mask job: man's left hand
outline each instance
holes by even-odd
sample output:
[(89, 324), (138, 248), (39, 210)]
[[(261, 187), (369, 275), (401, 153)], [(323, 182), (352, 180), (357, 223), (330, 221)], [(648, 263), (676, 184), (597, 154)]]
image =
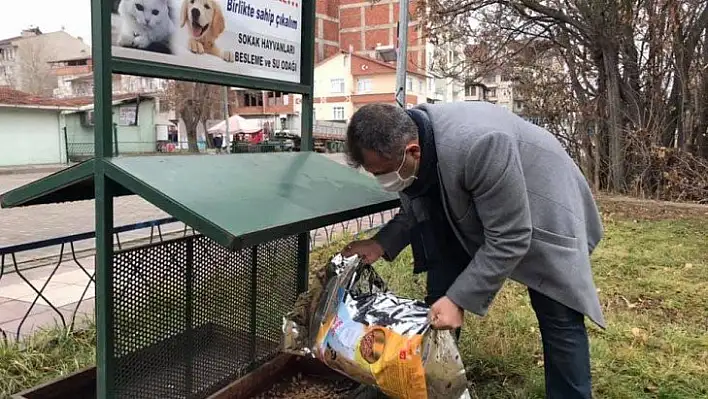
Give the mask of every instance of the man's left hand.
[(454, 303), (446, 296), (445, 296), (435, 302), (430, 309), (429, 315), (432, 327), (439, 330), (449, 330), (458, 328), (462, 326), (464, 318), (464, 310)]

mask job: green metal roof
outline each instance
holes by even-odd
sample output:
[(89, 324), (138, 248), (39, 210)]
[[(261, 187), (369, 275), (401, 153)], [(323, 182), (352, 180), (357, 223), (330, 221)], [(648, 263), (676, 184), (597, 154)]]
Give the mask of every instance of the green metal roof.
[[(5, 208), (85, 200), (94, 198), (94, 184), (93, 184), (95, 161), (91, 159), (63, 170), (0, 195), (0, 207)], [(128, 195), (132, 193), (124, 189), (119, 191), (116, 195)]]
[[(232, 249), (242, 248), (275, 238), (298, 233), (398, 206), (398, 196), (381, 190), (376, 182), (368, 176), (313, 152), (242, 154), (214, 156), (162, 156), (114, 158), (103, 160), (106, 174), (123, 188), (118, 195), (137, 194), (161, 209), (223, 245)], [(12, 191), (0, 197), (2, 207), (10, 207), (93, 198), (93, 169), (97, 161), (91, 160)]]

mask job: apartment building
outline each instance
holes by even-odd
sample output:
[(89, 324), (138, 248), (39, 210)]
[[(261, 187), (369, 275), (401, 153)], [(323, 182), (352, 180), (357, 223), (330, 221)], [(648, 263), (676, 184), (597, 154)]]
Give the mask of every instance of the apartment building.
[[(395, 104), (394, 88), (396, 87), (396, 69), (394, 65), (361, 55), (341, 51), (318, 63), (315, 68), (314, 101), (314, 114), (316, 120), (345, 122), (349, 120), (353, 113), (362, 106), (371, 103), (386, 103)], [(434, 80), (411, 68), (408, 72), (406, 86), (406, 107), (411, 107), (418, 104), (429, 102), (428, 93), (428, 85)]]
[[(315, 120), (347, 120), (354, 110), (366, 102), (393, 101), (395, 86), (395, 46), (397, 39), (399, 12), (399, 0), (382, 0), (373, 2), (366, 0), (316, 0), (315, 46)], [(422, 25), (415, 14), (418, 2), (414, 1), (409, 6), (410, 21), (408, 29), (408, 93), (413, 95), (406, 100), (411, 106), (426, 101), (453, 101), (453, 96), (446, 93), (446, 80), (437, 80), (431, 73), (431, 61), (435, 56), (434, 47), (424, 39), (421, 29)], [(263, 122), (274, 121), (274, 125), (289, 131), (298, 132), (300, 123), (300, 97), (279, 93), (266, 93), (237, 89), (233, 100), (232, 111), (246, 118), (259, 119)], [(336, 67), (347, 63), (345, 68)], [(456, 91), (463, 94), (463, 88)], [(362, 67), (369, 70), (356, 70)]]
[(497, 104), (515, 113), (519, 114), (523, 114), (523, 99), (515, 88), (515, 82), (513, 78), (504, 73), (497, 71), (488, 72), (483, 78), (477, 80), (469, 81), (465, 84), (464, 101), (485, 101)]
[(475, 74), (475, 79), (468, 79), (465, 83), (465, 101), (486, 101), (498, 104), (530, 120), (537, 121), (535, 117), (527, 113), (524, 104), (526, 100), (520, 91), (517, 78), (520, 74), (532, 79), (539, 78), (538, 82), (543, 80), (541, 75), (546, 71), (563, 74), (565, 70), (564, 62), (561, 56), (554, 51), (552, 43), (541, 41), (524, 42), (518, 41), (507, 45), (505, 57), (512, 62), (506, 65), (502, 64), (495, 68), (487, 68), (484, 60), (487, 55), (487, 49), (480, 45), (468, 45), (465, 50), (468, 74)]
[[(390, 52), (396, 44), (399, 15), (399, 1), (393, 0), (382, 0), (373, 2), (366, 0), (316, 0), (315, 48), (315, 62), (317, 63), (336, 54), (340, 51), (350, 51), (355, 54), (381, 60), (385, 57), (385, 52)], [(409, 3), (408, 48), (408, 69), (424, 72), (428, 71), (427, 43), (421, 30), (422, 26), (416, 14), (416, 10), (418, 2), (414, 0)]]
[[(93, 65), (91, 57), (86, 57), (77, 59), (61, 59), (50, 63), (51, 73), (57, 80), (57, 86), (53, 91), (54, 97), (61, 98), (66, 98), (88, 96), (93, 96), (94, 87), (93, 74)], [(156, 78), (114, 74), (112, 78), (112, 92), (115, 94), (151, 94), (164, 92), (167, 88), (167, 80)]]
[(282, 133), (299, 135), (301, 126), (302, 99), (300, 95), (266, 91), (232, 88), (229, 95), (229, 115), (236, 114), (248, 120), (253, 120), (260, 126), (270, 133)]
[(58, 84), (51, 68), (52, 63), (62, 60), (80, 60), (89, 57), (91, 52), (90, 47), (79, 37), (74, 37), (64, 31), (44, 33), (38, 28), (34, 27), (22, 31), (20, 36), (0, 40), (0, 86), (8, 86), (12, 88), (37, 95), (46, 95), (51, 94)]

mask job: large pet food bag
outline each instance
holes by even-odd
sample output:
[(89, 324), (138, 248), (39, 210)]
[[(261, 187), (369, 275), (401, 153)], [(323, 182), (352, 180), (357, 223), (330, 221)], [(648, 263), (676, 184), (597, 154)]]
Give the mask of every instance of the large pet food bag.
[(396, 296), (387, 290), (385, 283), (372, 267), (361, 262), (357, 256), (346, 258), (338, 253), (324, 269), (317, 272), (310, 291), (299, 298), (296, 309), (284, 318), (283, 350), (287, 352), (315, 357), (331, 368), (358, 382), (375, 386), (392, 399), (416, 399), (469, 398), (464, 368), (455, 341), (449, 331), (436, 331), (431, 328), (428, 318), (428, 307), (421, 302)]

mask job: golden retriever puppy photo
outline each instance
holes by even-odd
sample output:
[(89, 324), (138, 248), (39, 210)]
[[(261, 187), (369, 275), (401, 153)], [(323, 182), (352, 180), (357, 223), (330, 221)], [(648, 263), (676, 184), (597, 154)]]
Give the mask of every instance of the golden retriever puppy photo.
[(188, 26), (190, 40), (189, 38), (188, 46), (191, 52), (198, 54), (202, 54), (207, 53), (219, 57), (228, 62), (235, 62), (235, 56), (233, 52), (222, 50), (216, 46), (215, 42), (220, 35), (225, 31), (225, 17), (218, 3), (213, 0), (183, 0), (181, 11), (181, 27)]

